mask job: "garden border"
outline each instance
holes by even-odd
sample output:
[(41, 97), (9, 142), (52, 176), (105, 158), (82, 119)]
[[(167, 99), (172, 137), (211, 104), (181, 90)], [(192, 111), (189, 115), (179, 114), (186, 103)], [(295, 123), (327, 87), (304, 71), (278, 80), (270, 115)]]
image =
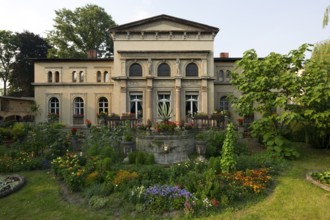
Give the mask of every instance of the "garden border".
[(311, 173), (313, 172), (308, 172), (306, 175), (306, 180), (319, 187), (329, 192), (330, 192), (330, 186), (323, 184), (316, 180), (312, 178)]
[(19, 183), (17, 185), (10, 189), (0, 193), (0, 198), (2, 198), (11, 194), (18, 191), (25, 185), (26, 181), (24, 177), (22, 176), (16, 175), (18, 174), (15, 174), (11, 175), (6, 175), (3, 177), (10, 177), (8, 176), (15, 177), (19, 178)]

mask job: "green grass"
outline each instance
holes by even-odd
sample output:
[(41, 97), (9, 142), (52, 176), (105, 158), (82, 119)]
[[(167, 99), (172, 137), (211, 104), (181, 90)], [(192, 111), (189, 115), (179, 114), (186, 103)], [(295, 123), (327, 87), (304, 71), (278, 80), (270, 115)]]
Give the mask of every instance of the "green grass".
[(52, 177), (52, 176), (44, 171), (33, 171), (29, 172), (22, 172), (18, 174), (26, 177), (28, 183), (21, 190), (0, 200), (0, 219), (32, 219), (36, 220), (41, 219), (74, 219), (108, 219), (105, 214), (94, 212), (96, 211), (87, 210), (84, 206), (72, 205), (61, 199), (57, 182)]
[[(225, 210), (221, 213), (210, 216), (206, 219), (260, 219), (264, 220), (271, 219), (300, 219), (330, 219), (330, 193), (323, 190), (306, 181), (305, 176), (306, 172), (317, 169), (321, 170), (326, 169), (330, 170), (330, 151), (319, 150), (307, 148), (302, 146), (302, 158), (296, 161), (290, 162), (289, 169), (281, 174), (277, 179), (277, 184), (272, 193), (268, 197), (257, 202), (252, 202), (239, 210), (229, 209)], [(4, 198), (0, 199), (0, 219), (77, 219), (81, 220), (86, 219), (110, 219), (111, 215), (114, 220), (120, 216), (124, 219), (129, 219), (130, 214), (125, 212), (124, 204), (118, 204), (116, 214), (110, 213), (110, 210), (99, 212), (86, 208), (86, 205), (74, 205), (62, 200), (57, 183), (51, 176), (44, 171), (32, 171), (19, 173), (27, 178), (27, 185), (18, 192)]]
[(281, 174), (277, 179), (277, 184), (273, 192), (263, 200), (255, 204), (251, 204), (240, 210), (228, 210), (220, 214), (207, 218), (210, 219), (251, 219), (255, 220), (280, 219), (300, 220), (304, 219), (308, 220), (321, 219), (330, 219), (330, 192), (325, 191), (305, 180), (305, 174), (309, 171), (317, 169), (322, 170), (326, 169), (330, 170), (330, 151), (321, 150), (308, 148), (302, 145), (300, 149), (302, 154), (301, 159), (289, 163), (289, 169)]

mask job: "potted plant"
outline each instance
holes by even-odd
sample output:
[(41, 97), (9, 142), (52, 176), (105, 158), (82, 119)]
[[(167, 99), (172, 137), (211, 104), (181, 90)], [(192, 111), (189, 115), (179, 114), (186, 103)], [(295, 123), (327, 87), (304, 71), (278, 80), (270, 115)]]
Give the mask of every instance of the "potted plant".
[(71, 129), (71, 133), (74, 137), (75, 136), (77, 132), (77, 128), (76, 127), (72, 127)]
[(90, 120), (88, 119), (85, 120), (86, 126), (88, 128), (90, 128), (92, 124)]
[(194, 119), (208, 119), (208, 114), (203, 112), (199, 112), (200, 113), (196, 113), (194, 116)]

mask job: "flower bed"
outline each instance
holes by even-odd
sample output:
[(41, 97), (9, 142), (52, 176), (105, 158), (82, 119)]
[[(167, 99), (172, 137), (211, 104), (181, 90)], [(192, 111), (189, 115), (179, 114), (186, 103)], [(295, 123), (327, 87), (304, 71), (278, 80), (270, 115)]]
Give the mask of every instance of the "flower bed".
[(310, 172), (306, 174), (306, 179), (310, 182), (319, 187), (325, 190), (330, 192), (330, 171), (325, 171), (323, 172)]
[(24, 177), (17, 175), (11, 175), (9, 176), (0, 176), (0, 198), (4, 197), (12, 193), (17, 191), (24, 186), (25, 182), (25, 181)]

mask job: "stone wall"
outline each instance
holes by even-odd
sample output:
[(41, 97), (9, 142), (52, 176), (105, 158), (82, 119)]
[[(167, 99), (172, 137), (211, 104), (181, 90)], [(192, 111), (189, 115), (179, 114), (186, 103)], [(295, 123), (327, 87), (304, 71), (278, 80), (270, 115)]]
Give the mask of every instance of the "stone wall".
[(151, 135), (143, 137), (136, 137), (136, 148), (137, 150), (146, 152), (153, 153), (155, 157), (155, 162), (161, 164), (171, 164), (180, 162), (188, 160), (188, 155), (194, 152), (194, 140), (193, 136), (189, 135)]

